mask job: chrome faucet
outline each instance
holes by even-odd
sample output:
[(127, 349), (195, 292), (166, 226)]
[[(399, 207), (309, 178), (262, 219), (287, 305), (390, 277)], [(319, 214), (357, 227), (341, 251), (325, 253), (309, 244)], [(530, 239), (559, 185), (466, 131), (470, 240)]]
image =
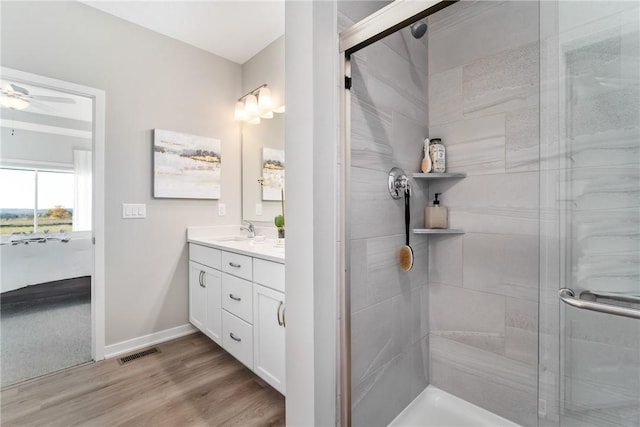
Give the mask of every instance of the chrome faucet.
[(246, 230), (248, 233), (248, 238), (253, 238), (256, 236), (254, 224), (248, 221), (247, 222), (248, 226), (240, 226), (240, 230)]

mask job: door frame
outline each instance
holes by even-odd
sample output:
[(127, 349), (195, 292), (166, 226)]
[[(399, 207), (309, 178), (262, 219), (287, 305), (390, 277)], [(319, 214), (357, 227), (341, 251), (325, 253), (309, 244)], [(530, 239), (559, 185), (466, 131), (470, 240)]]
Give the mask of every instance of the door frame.
[(1, 78), (61, 91), (93, 99), (92, 148), (92, 222), (93, 262), (91, 280), (91, 351), (92, 359), (96, 361), (104, 359), (105, 353), (105, 201), (105, 91), (94, 88), (0, 66)]

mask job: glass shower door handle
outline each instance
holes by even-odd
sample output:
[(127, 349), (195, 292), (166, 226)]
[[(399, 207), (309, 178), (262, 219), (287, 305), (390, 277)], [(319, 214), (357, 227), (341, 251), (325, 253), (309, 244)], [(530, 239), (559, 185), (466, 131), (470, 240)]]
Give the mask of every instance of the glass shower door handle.
[[(570, 306), (582, 309), (631, 318), (636, 319), (640, 319), (640, 310), (631, 308), (623, 307), (591, 301), (576, 297), (574, 291), (568, 288), (563, 288), (559, 290), (559, 296), (562, 301)], [(581, 296), (584, 294), (594, 295), (596, 293), (587, 291), (581, 294)], [(607, 298), (603, 294), (602, 297)]]

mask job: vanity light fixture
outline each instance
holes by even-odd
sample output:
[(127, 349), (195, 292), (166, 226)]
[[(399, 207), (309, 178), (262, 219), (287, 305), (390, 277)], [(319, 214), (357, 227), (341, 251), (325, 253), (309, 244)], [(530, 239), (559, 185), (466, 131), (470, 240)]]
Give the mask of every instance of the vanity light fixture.
[(252, 124), (259, 124), (261, 119), (269, 119), (273, 118), (274, 112), (284, 112), (284, 106), (274, 108), (270, 90), (265, 83), (239, 98), (236, 104), (234, 118), (238, 121), (246, 122)]

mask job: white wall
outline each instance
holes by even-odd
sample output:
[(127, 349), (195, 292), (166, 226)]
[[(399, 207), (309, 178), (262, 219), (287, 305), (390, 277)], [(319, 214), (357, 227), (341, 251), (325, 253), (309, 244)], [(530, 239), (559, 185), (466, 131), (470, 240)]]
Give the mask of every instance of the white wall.
[(287, 113), (285, 122), (287, 166), (287, 328), (286, 332), (287, 382), (287, 401), (286, 416), (288, 425), (336, 425), (336, 343), (337, 321), (336, 299), (337, 281), (336, 251), (337, 221), (336, 211), (337, 151), (337, 124), (338, 107), (337, 98), (338, 76), (337, 67), (336, 6), (335, 1), (317, 2), (287, 2), (285, 9), (286, 35), (286, 97)]
[[(185, 230), (187, 226), (227, 224), (237, 223), (240, 218), (240, 129), (233, 119), (234, 102), (241, 92), (240, 65), (142, 28), (76, 2), (1, 2), (1, 64), (7, 67), (105, 90), (106, 98), (106, 345), (113, 344), (188, 323), (187, 253)], [(160, 128), (222, 139), (223, 162), (221, 199), (226, 205), (226, 217), (217, 217), (217, 201), (152, 199), (152, 128)], [(121, 220), (121, 203), (147, 203), (147, 218), (143, 220)]]

